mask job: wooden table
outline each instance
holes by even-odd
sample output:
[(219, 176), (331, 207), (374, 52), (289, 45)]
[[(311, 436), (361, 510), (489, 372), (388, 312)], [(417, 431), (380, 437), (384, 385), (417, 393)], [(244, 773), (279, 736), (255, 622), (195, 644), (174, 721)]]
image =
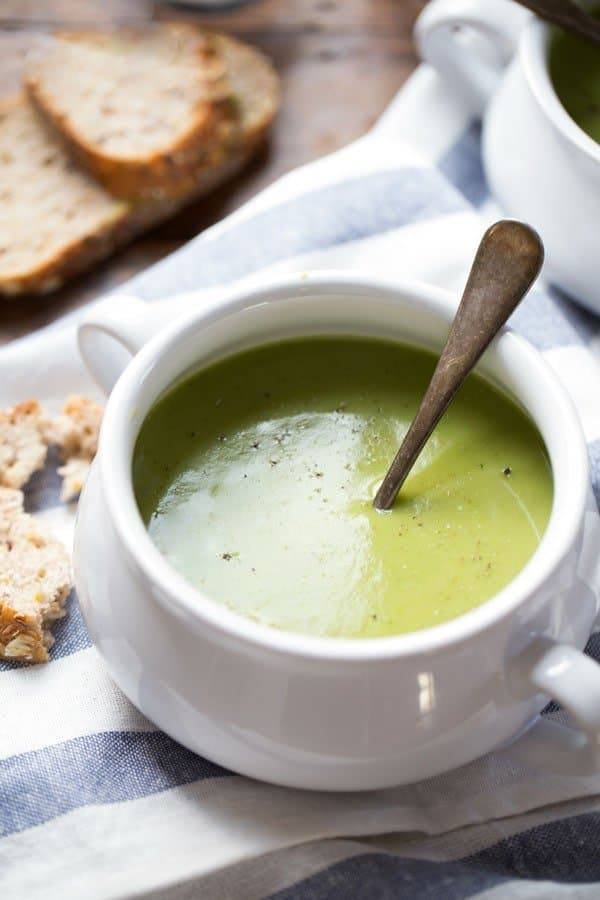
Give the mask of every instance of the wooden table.
[(86, 276), (51, 297), (18, 300), (3, 304), (0, 313), (0, 344), (27, 333), (115, 287), (141, 269), (148, 266), (235, 209), (283, 173), (342, 146), (366, 132), (416, 65), (411, 36), (413, 23), (425, 0), (259, 0), (213, 13), (147, 0), (0, 0), (0, 89), (5, 92), (17, 87), (23, 57), (38, 33), (58, 27), (118, 23), (138, 23), (152, 19), (185, 18), (231, 33), (261, 48), (273, 61), (283, 81), (283, 103), (269, 145), (241, 176), (137, 241)]

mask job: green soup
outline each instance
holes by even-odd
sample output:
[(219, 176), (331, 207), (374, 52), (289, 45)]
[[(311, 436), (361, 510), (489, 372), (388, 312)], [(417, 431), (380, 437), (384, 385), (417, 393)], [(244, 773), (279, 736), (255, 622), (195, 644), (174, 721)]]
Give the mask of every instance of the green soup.
[[(550, 56), (550, 74), (557, 93), (564, 107), (577, 124), (595, 141), (600, 142), (600, 48), (589, 42), (562, 31), (557, 33), (551, 47)], [(598, 17), (600, 13), (596, 10), (594, 14)]]
[(142, 426), (134, 453), (133, 478), (139, 508), (154, 542), (175, 568), (197, 588), (241, 614), (282, 629), (316, 635), (357, 638), (394, 635), (433, 626), (473, 609), (501, 589), (520, 571), (536, 549), (549, 519), (553, 493), (551, 473), (543, 441), (529, 419), (508, 399), (478, 377), (471, 377), (427, 444), (392, 511), (384, 513), (373, 510), (372, 498), (417, 408), (435, 365), (434, 356), (405, 346), (374, 340), (322, 337), (273, 344), (231, 357), (181, 382), (158, 401)]

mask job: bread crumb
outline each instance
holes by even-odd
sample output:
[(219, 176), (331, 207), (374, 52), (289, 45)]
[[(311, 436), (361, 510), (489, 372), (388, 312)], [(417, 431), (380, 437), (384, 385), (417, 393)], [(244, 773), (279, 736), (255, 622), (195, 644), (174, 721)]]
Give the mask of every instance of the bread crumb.
[(0, 413), (0, 487), (19, 489), (25, 485), (33, 473), (43, 467), (46, 460), (48, 446), (57, 445), (64, 464), (58, 470), (63, 480), (61, 499), (66, 502), (75, 499), (81, 491), (97, 449), (103, 407), (84, 395), (72, 395), (67, 400), (60, 414), (56, 417), (50, 417), (36, 400), (28, 400)]
[(60, 415), (52, 420), (48, 420), (45, 432), (45, 438), (48, 444), (56, 445), (64, 462), (58, 471), (63, 479), (61, 499), (66, 502), (75, 499), (83, 488), (91, 462), (96, 454), (103, 409), (101, 405), (82, 395), (72, 395), (67, 400)]
[(60, 498), (63, 502), (70, 502), (76, 499), (80, 495), (88, 475), (91, 463), (88, 459), (73, 457), (62, 466), (58, 468), (58, 473), (62, 479), (62, 484)]
[(45, 433), (47, 443), (57, 445), (61, 452), (63, 459), (68, 460), (75, 457), (91, 461), (96, 454), (100, 427), (103, 411), (103, 407), (84, 395), (70, 395), (67, 400), (59, 416), (48, 421)]
[(0, 486), (11, 488), (21, 488), (35, 471), (43, 467), (46, 458), (47, 448), (43, 433), (46, 426), (45, 414), (37, 401), (31, 400), (19, 404), (5, 411), (0, 411)]
[(0, 540), (2, 540), (6, 529), (12, 520), (19, 515), (23, 513), (23, 506), (24, 496), (21, 490), (0, 487)]

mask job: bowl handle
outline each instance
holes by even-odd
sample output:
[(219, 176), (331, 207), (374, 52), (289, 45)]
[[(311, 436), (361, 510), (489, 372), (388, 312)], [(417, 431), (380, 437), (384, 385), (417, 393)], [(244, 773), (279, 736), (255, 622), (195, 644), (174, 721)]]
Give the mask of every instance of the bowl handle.
[(579, 728), (575, 728), (542, 718), (510, 747), (511, 754), (523, 762), (555, 772), (581, 775), (600, 772), (600, 666), (582, 652), (568, 645), (557, 643), (545, 637), (536, 637), (529, 646), (510, 662), (508, 672), (509, 688), (519, 699), (531, 698), (532, 687), (554, 699), (562, 705)]
[(77, 329), (78, 347), (86, 368), (105, 393), (109, 393), (128, 363), (147, 341), (186, 312), (194, 311), (194, 298), (187, 294), (149, 303), (128, 295), (112, 295), (90, 308)]
[(530, 16), (526, 10), (507, 0), (447, 0), (433, 0), (425, 8), (416, 22), (414, 34), (418, 50), (422, 58), (436, 69), (476, 115), (481, 114), (498, 83), (504, 69), (514, 54), (520, 32)]

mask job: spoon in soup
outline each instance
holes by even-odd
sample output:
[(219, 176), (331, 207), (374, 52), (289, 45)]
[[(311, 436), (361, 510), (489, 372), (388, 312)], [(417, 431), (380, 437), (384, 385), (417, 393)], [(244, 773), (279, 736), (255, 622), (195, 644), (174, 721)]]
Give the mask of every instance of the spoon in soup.
[(573, 0), (515, 0), (521, 5), (532, 11), (544, 20), (576, 35), (600, 45), (600, 21), (588, 13)]
[(501, 220), (487, 230), (478, 248), (461, 301), (452, 324), (446, 343), (416, 415), (374, 499), (375, 509), (388, 510), (393, 506), (395, 499), (425, 444), (461, 386), (491, 342), (528, 291), (540, 272), (544, 257), (543, 244), (538, 234), (530, 227), (518, 221)]

